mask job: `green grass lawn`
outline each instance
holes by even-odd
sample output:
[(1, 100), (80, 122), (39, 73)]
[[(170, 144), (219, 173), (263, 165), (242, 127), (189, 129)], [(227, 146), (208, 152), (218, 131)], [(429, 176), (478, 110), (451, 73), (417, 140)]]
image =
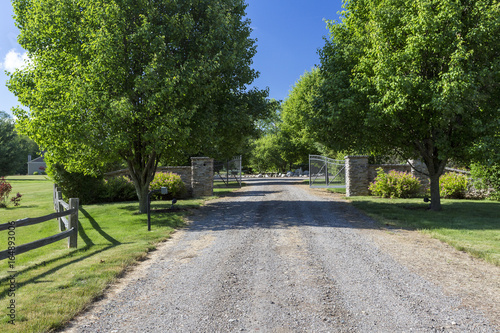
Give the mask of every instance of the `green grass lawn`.
[(328, 188), (327, 190), (330, 192), (334, 193), (345, 194), (346, 194), (346, 188)]
[(380, 222), (389, 226), (417, 230), (428, 234), (455, 247), (459, 250), (467, 252), (495, 265), (500, 266), (500, 203), (491, 201), (455, 200), (442, 199), (443, 210), (439, 212), (427, 211), (428, 203), (424, 203), (422, 199), (387, 199), (371, 197), (350, 197), (352, 204)]
[[(43, 332), (58, 328), (70, 319), (103, 293), (104, 289), (128, 267), (142, 258), (160, 242), (166, 240), (176, 228), (183, 226), (183, 216), (189, 213), (189, 208), (197, 208), (203, 204), (204, 200), (180, 200), (175, 206), (184, 209), (176, 212), (154, 212), (155, 209), (162, 209), (170, 207), (170, 201), (152, 202), (152, 232), (147, 232), (147, 215), (137, 215), (138, 203), (134, 202), (81, 206), (79, 212), (79, 233), (77, 249), (68, 249), (66, 239), (17, 256), (14, 265), (16, 289), (14, 297), (9, 296), (9, 273), (8, 260), (0, 261), (0, 332)], [(23, 195), (20, 206), (0, 210), (0, 224), (26, 217), (36, 217), (53, 213), (52, 192), (52, 183), (43, 176), (7, 177), (13, 188), (12, 194), (19, 192)], [(18, 245), (59, 233), (56, 219), (39, 224), (15, 229), (15, 240)], [(7, 307), (11, 300), (15, 300), (16, 310), (15, 325), (10, 324)], [(0, 245), (2, 250), (7, 248), (7, 232), (3, 230), (0, 234)]]
[[(344, 187), (340, 188), (327, 188), (325, 189), (329, 192), (341, 194), (345, 194), (346, 192), (346, 188)], [(303, 181), (303, 182), (309, 185), (311, 180), (307, 179)], [(324, 183), (319, 184), (322, 185), (324, 185)]]
[[(214, 190), (214, 195), (218, 196), (218, 197), (227, 195), (235, 190), (240, 188), (240, 186), (238, 182), (234, 180), (232, 182), (231, 179), (227, 185), (221, 180), (215, 180), (214, 183), (213, 192)], [(246, 186), (246, 184), (242, 182), (242, 186)]]

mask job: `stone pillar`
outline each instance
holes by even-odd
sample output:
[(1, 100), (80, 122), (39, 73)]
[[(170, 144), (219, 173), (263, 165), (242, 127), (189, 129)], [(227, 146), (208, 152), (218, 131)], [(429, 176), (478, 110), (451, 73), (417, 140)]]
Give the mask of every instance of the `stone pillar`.
[(191, 181), (192, 193), (193, 197), (212, 196), (213, 194), (213, 183), (214, 171), (213, 164), (214, 160), (212, 158), (204, 157), (191, 157)]
[(346, 197), (355, 196), (362, 196), (369, 195), (369, 191), (368, 188), (369, 184), (368, 179), (368, 156), (345, 156), (346, 180)]
[(418, 179), (424, 188), (426, 189), (430, 187), (430, 181), (428, 175), (428, 170), (426, 165), (421, 160), (417, 159), (413, 159), (408, 161), (411, 167), (411, 174)]

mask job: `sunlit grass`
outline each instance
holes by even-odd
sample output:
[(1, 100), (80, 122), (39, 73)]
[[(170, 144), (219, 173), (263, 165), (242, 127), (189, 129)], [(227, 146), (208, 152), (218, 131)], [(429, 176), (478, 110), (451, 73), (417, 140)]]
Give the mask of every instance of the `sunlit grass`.
[[(172, 212), (165, 210), (171, 206), (171, 201), (157, 201), (152, 203), (152, 230), (147, 232), (147, 215), (137, 215), (138, 202), (131, 202), (81, 206), (79, 212), (79, 226), (78, 249), (67, 249), (67, 240), (62, 240), (47, 246), (16, 256), (13, 269), (8, 267), (8, 260), (0, 261), (0, 308), (0, 332), (42, 332), (58, 328), (68, 321), (97, 297), (128, 267), (142, 258), (160, 242), (168, 239), (174, 230), (184, 225), (183, 215), (189, 214), (189, 209), (197, 208), (203, 204), (204, 200), (180, 200), (174, 205), (177, 209)], [(0, 224), (26, 217), (35, 217), (53, 213), (52, 192), (52, 183), (41, 176), (8, 177), (13, 187), (13, 192), (20, 192), (23, 196), (20, 207), (12, 207), (0, 210)], [(55, 219), (36, 225), (15, 229), (16, 246), (58, 233), (57, 221)], [(17, 271), (15, 297), (9, 296), (9, 272), (13, 270)], [(10, 325), (7, 306), (14, 299), (16, 306), (15, 325)], [(0, 234), (0, 243), (2, 251), (7, 245), (7, 233), (3, 230)]]
[(453, 246), (459, 250), (465, 251), (490, 263), (500, 266), (500, 203), (489, 201), (457, 200), (442, 199), (443, 210), (439, 212), (434, 212), (427, 209), (429, 204), (420, 199), (386, 199), (371, 197), (353, 197), (348, 200), (351, 200), (353, 205), (382, 223), (393, 227), (419, 230)]
[[(234, 180), (230, 180), (227, 184), (221, 180), (215, 180), (214, 183), (213, 192), (214, 190), (214, 195), (219, 197), (227, 195), (240, 188), (240, 184), (236, 181)], [(246, 184), (242, 182), (241, 186), (246, 186)]]

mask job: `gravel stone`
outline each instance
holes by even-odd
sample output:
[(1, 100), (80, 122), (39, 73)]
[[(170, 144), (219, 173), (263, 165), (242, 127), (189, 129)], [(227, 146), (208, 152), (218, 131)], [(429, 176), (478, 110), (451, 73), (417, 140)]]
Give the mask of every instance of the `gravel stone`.
[(349, 221), (363, 219), (365, 228), (375, 227), (374, 223), (345, 203), (329, 200), (293, 184), (298, 180), (253, 178), (246, 181), (248, 185), (229, 197), (213, 201), (196, 213), (187, 229), (179, 232), (153, 255), (138, 272), (134, 272), (91, 309), (69, 324), (67, 332), (499, 332), (480, 312), (462, 307), (460, 297), (446, 295), (438, 285), (414, 273), (393, 259)]

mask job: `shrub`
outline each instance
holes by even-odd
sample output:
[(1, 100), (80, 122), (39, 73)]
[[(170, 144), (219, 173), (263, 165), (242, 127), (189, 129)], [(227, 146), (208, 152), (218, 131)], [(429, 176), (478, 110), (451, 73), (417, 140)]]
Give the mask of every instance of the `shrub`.
[(11, 198), (11, 202), (15, 205), (13, 206), (18, 206), (20, 205), (20, 201), (22, 197), (22, 195), (18, 192), (15, 197)]
[(34, 175), (39, 175), (39, 172), (38, 171), (34, 171), (33, 174)]
[(467, 176), (463, 174), (453, 173), (449, 173), (443, 174), (440, 178), (440, 193), (441, 197), (445, 198), (458, 199), (464, 199), (467, 191)]
[(12, 189), (12, 186), (6, 181), (4, 177), (0, 177), (0, 206), (1, 208), (5, 208), (7, 205), (7, 200)]
[(150, 185), (150, 190), (158, 190), (162, 187), (168, 187), (168, 194), (166, 195), (155, 194), (154, 197), (157, 198), (161, 197), (164, 200), (168, 200), (174, 198), (183, 198), (187, 196), (187, 192), (186, 188), (179, 175), (172, 173), (156, 173), (154, 178)]
[[(6, 208), (8, 204), (8, 198), (12, 190), (12, 186), (6, 181), (4, 177), (0, 177), (0, 208)], [(15, 197), (11, 198), (10, 202), (12, 202), (15, 206), (19, 206), (22, 195), (18, 192)]]
[(421, 189), (421, 185), (418, 179), (409, 173), (392, 170), (386, 174), (382, 168), (377, 168), (377, 176), (374, 182), (370, 183), (369, 189), (373, 195), (389, 198), (407, 198), (417, 196)]
[(74, 198), (79, 198), (79, 204), (92, 204), (101, 202), (105, 192), (104, 185), (104, 181), (102, 176), (96, 177), (80, 173), (68, 172), (61, 163), (50, 164), (46, 170), (48, 175), (61, 190), (65, 199)]
[(104, 181), (104, 190), (103, 201), (110, 202), (133, 201), (137, 200), (137, 196), (134, 184), (128, 177), (124, 176), (119, 176), (110, 178)]
[(487, 195), (488, 199), (496, 200), (500, 200), (500, 164), (494, 164), (489, 166), (478, 164), (473, 164), (471, 167), (471, 174), (474, 181), (473, 187), (477, 190), (483, 192)]

